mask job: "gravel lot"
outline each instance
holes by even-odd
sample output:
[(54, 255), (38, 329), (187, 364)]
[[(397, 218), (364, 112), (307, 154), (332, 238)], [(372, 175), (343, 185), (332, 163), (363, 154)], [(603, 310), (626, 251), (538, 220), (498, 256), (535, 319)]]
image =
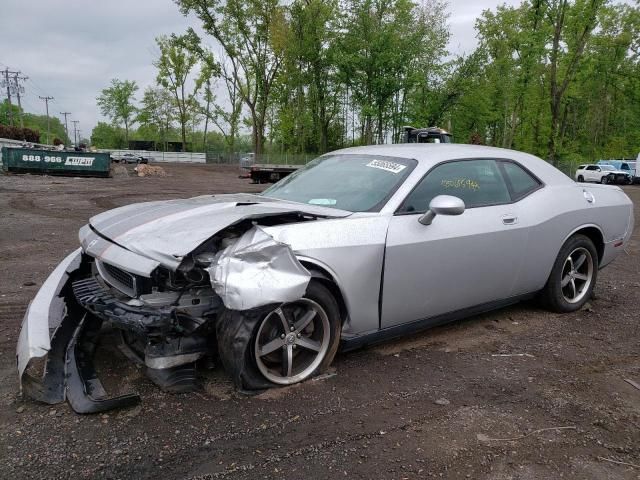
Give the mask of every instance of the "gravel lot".
[[(92, 214), (129, 203), (237, 191), (258, 191), (262, 186), (238, 178), (237, 168), (203, 165), (166, 165), (168, 177), (87, 179), (0, 175), (0, 478), (199, 478), (410, 478), (535, 479), (640, 479), (640, 392), (623, 379), (640, 382), (640, 220), (628, 253), (600, 273), (595, 299), (581, 311), (567, 315), (549, 314), (533, 304), (522, 304), (380, 346), (337, 356), (332, 373), (298, 386), (270, 391), (251, 398), (237, 393), (219, 368), (203, 373), (203, 391), (179, 395), (163, 394), (107, 343), (98, 353), (97, 363), (105, 384), (112, 393), (135, 391), (143, 396), (142, 406), (100, 415), (78, 416), (65, 404), (46, 406), (20, 398), (15, 370), (15, 346), (25, 308), (54, 265), (78, 245), (77, 232)], [(636, 219), (640, 219), (640, 186), (624, 187), (636, 204)]]

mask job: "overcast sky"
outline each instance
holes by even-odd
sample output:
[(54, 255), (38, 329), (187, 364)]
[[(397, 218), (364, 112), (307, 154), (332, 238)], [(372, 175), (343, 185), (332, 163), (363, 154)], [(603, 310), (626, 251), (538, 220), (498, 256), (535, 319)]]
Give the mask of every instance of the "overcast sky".
[[(155, 82), (155, 70), (152, 63), (157, 54), (154, 39), (159, 35), (184, 32), (188, 26), (198, 26), (197, 20), (183, 17), (172, 0), (117, 0), (103, 1), (69, 0), (0, 0), (0, 69), (19, 70), (30, 78), (25, 83), (24, 107), (26, 111), (44, 114), (46, 105), (38, 96), (52, 96), (56, 99), (50, 103), (50, 113), (61, 117), (60, 112), (72, 112), (70, 119), (78, 120), (83, 137), (89, 137), (91, 130), (101, 118), (95, 99), (112, 78), (135, 80), (140, 87), (139, 98), (144, 89)], [(519, 0), (496, 1), (492, 0), (450, 0), (451, 51), (455, 53), (470, 52), (476, 45), (474, 22), (483, 9), (496, 7), (499, 3), (518, 4)], [(4, 92), (0, 92), (0, 98), (4, 98)]]

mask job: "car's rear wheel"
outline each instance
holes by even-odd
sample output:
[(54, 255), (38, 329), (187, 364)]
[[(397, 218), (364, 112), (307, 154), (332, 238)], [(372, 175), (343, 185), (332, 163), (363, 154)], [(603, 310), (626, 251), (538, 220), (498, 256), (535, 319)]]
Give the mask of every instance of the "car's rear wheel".
[(570, 312), (580, 309), (591, 297), (596, 282), (598, 269), (598, 254), (592, 241), (584, 235), (578, 234), (568, 239), (558, 254), (549, 278), (542, 293), (543, 301), (551, 310), (559, 312)]
[(337, 302), (329, 290), (319, 282), (311, 281), (303, 298), (267, 309), (259, 309), (244, 312), (226, 311), (221, 317), (217, 328), (218, 352), (225, 368), (240, 390), (251, 390), (262, 389), (278, 385), (291, 385), (305, 380), (321, 373), (331, 364), (339, 345), (341, 329), (341, 317)]
[(579, 175), (577, 179), (578, 182), (584, 182), (584, 177), (581, 175)]

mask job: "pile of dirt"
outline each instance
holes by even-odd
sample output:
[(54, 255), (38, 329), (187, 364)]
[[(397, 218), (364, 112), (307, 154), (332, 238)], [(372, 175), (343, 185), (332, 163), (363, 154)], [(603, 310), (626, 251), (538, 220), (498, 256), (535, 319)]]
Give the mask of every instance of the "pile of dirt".
[(112, 164), (110, 168), (110, 176), (113, 177), (129, 177), (129, 173), (125, 165)]
[(146, 164), (140, 164), (134, 169), (137, 173), (138, 177), (153, 176), (165, 177), (167, 174), (163, 168), (158, 166), (153, 166)]

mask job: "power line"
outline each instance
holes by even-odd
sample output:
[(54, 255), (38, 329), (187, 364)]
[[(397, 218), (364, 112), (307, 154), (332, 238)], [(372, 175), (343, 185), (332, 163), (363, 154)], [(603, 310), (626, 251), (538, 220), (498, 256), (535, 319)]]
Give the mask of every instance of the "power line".
[(46, 106), (47, 124), (47, 143), (50, 143), (50, 124), (49, 109), (48, 105), (50, 100), (54, 100), (54, 97), (48, 96), (39, 96), (40, 99), (45, 101)]
[(77, 124), (80, 122), (77, 120), (72, 120), (72, 122), (74, 125), (74, 145), (76, 145), (77, 147), (78, 142), (77, 131), (78, 133)]
[(67, 138), (69, 138), (68, 129), (67, 116), (72, 114), (70, 113), (72, 112), (60, 112), (60, 114), (64, 116), (65, 127), (65, 131)]
[(10, 79), (10, 76), (16, 75), (21, 72), (9, 71), (8, 66), (4, 71), (4, 80), (0, 81), (0, 86), (6, 87), (6, 91), (8, 103), (8, 114), (9, 124), (13, 127), (13, 115), (11, 97), (12, 91), (14, 88)]
[(28, 79), (28, 77), (20, 75), (20, 72), (15, 72), (14, 77), (14, 86), (18, 104), (19, 110), (20, 124), (21, 128), (24, 128), (23, 113), (21, 98), (21, 93), (25, 92), (24, 86), (20, 85), (20, 82), (23, 82)]

